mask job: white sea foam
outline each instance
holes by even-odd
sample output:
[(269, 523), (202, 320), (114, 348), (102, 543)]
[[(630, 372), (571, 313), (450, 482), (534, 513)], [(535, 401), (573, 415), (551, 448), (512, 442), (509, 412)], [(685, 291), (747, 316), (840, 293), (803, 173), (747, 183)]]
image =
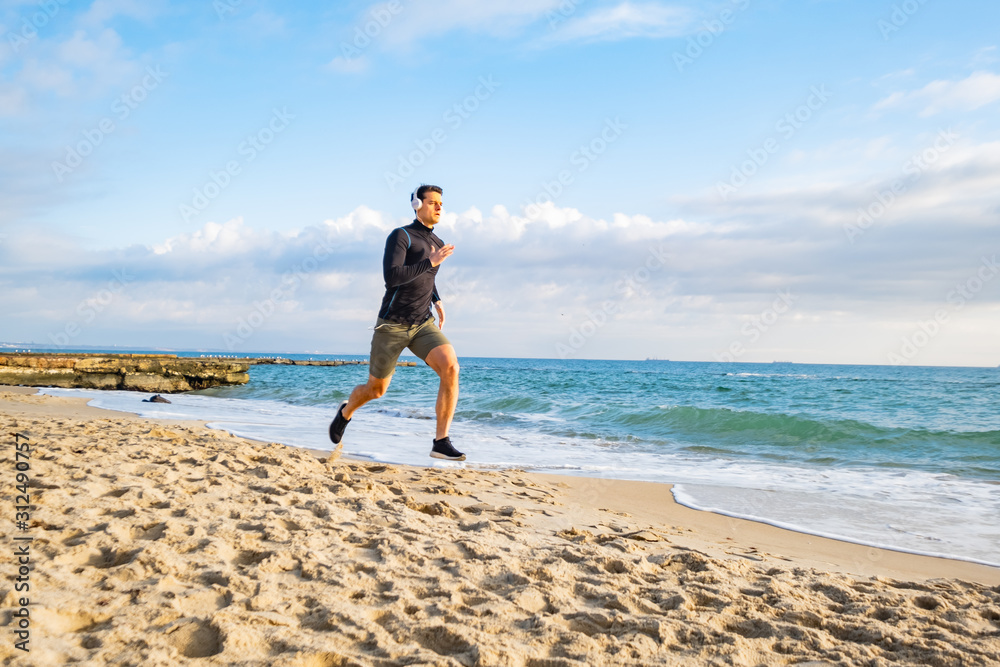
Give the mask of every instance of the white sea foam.
[[(515, 467), (531, 470), (594, 477), (675, 483), (674, 494), (678, 502), (691, 507), (759, 521), (812, 534), (916, 553), (944, 556), (998, 565), (1000, 548), (1000, 485), (936, 473), (888, 468), (815, 468), (758, 461), (740, 461), (702, 454), (641, 449), (627, 443), (549, 435), (527, 426), (486, 426), (472, 422), (456, 422), (451, 433), (457, 447), (469, 455), (468, 463), (446, 462), (428, 458), (435, 423), (424, 410), (363, 409), (355, 415), (344, 441), (344, 454), (383, 462), (442, 467), (469, 466), (488, 468)], [(87, 397), (94, 407), (129, 412), (152, 418), (199, 420), (242, 437), (320, 450), (333, 449), (326, 430), (337, 406), (304, 407), (271, 400), (244, 400), (189, 394), (170, 395), (171, 404), (141, 402), (145, 395), (131, 392), (43, 389), (49, 395)]]

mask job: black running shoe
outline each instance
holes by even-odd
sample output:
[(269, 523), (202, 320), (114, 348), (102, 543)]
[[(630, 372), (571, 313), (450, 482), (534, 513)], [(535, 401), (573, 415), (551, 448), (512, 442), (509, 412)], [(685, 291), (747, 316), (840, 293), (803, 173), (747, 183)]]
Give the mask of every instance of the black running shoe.
[(331, 423), (329, 429), (329, 437), (334, 444), (339, 444), (342, 440), (345, 429), (351, 420), (345, 419), (342, 415), (343, 408), (347, 405), (348, 401), (345, 400), (341, 403), (335, 418)]
[(466, 459), (465, 454), (458, 451), (452, 446), (449, 436), (445, 438), (434, 440), (432, 449), (430, 456), (434, 458), (449, 460), (461, 461)]

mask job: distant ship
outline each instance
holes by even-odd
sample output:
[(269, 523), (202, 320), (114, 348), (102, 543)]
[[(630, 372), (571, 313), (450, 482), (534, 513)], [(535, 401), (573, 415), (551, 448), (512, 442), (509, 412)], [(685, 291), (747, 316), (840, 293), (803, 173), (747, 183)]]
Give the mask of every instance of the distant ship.
[(661, 359), (657, 357), (648, 357), (644, 360), (647, 361), (661, 361), (668, 362), (671, 360), (667, 359)]

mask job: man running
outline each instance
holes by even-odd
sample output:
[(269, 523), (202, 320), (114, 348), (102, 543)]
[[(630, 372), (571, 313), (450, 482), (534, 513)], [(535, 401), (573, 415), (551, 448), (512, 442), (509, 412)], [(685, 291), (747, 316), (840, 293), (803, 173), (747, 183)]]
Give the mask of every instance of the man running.
[[(411, 194), (411, 203), (417, 218), (409, 225), (396, 229), (388, 236), (383, 257), (383, 273), (386, 287), (372, 340), (368, 382), (354, 388), (348, 400), (341, 404), (329, 430), (332, 442), (338, 445), (356, 410), (368, 402), (385, 395), (402, 349), (408, 348), (430, 366), (439, 376), (440, 382), (436, 405), (437, 428), (430, 455), (435, 458), (462, 461), (466, 456), (454, 448), (448, 436), (457, 403), (459, 380), (459, 366), (454, 348), (441, 331), (445, 322), (444, 308), (435, 286), (435, 277), (441, 263), (453, 253), (454, 245), (446, 245), (432, 232), (442, 213), (442, 188), (432, 185), (422, 185)], [(430, 308), (432, 303), (437, 312), (439, 325), (435, 324)]]

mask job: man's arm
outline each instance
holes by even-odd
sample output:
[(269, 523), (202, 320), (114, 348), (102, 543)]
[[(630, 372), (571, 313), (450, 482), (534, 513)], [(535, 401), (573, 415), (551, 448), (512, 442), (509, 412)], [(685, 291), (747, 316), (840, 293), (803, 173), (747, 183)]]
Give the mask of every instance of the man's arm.
[(432, 268), (430, 259), (425, 259), (415, 264), (407, 266), (404, 264), (409, 244), (409, 240), (405, 231), (400, 228), (391, 233), (387, 239), (383, 260), (383, 273), (386, 286), (390, 288), (408, 283)]
[(437, 325), (439, 329), (443, 329), (445, 321), (445, 312), (444, 308), (443, 303), (438, 297), (435, 290), (433, 300), (433, 304), (437, 312), (438, 316), (438, 320)]

